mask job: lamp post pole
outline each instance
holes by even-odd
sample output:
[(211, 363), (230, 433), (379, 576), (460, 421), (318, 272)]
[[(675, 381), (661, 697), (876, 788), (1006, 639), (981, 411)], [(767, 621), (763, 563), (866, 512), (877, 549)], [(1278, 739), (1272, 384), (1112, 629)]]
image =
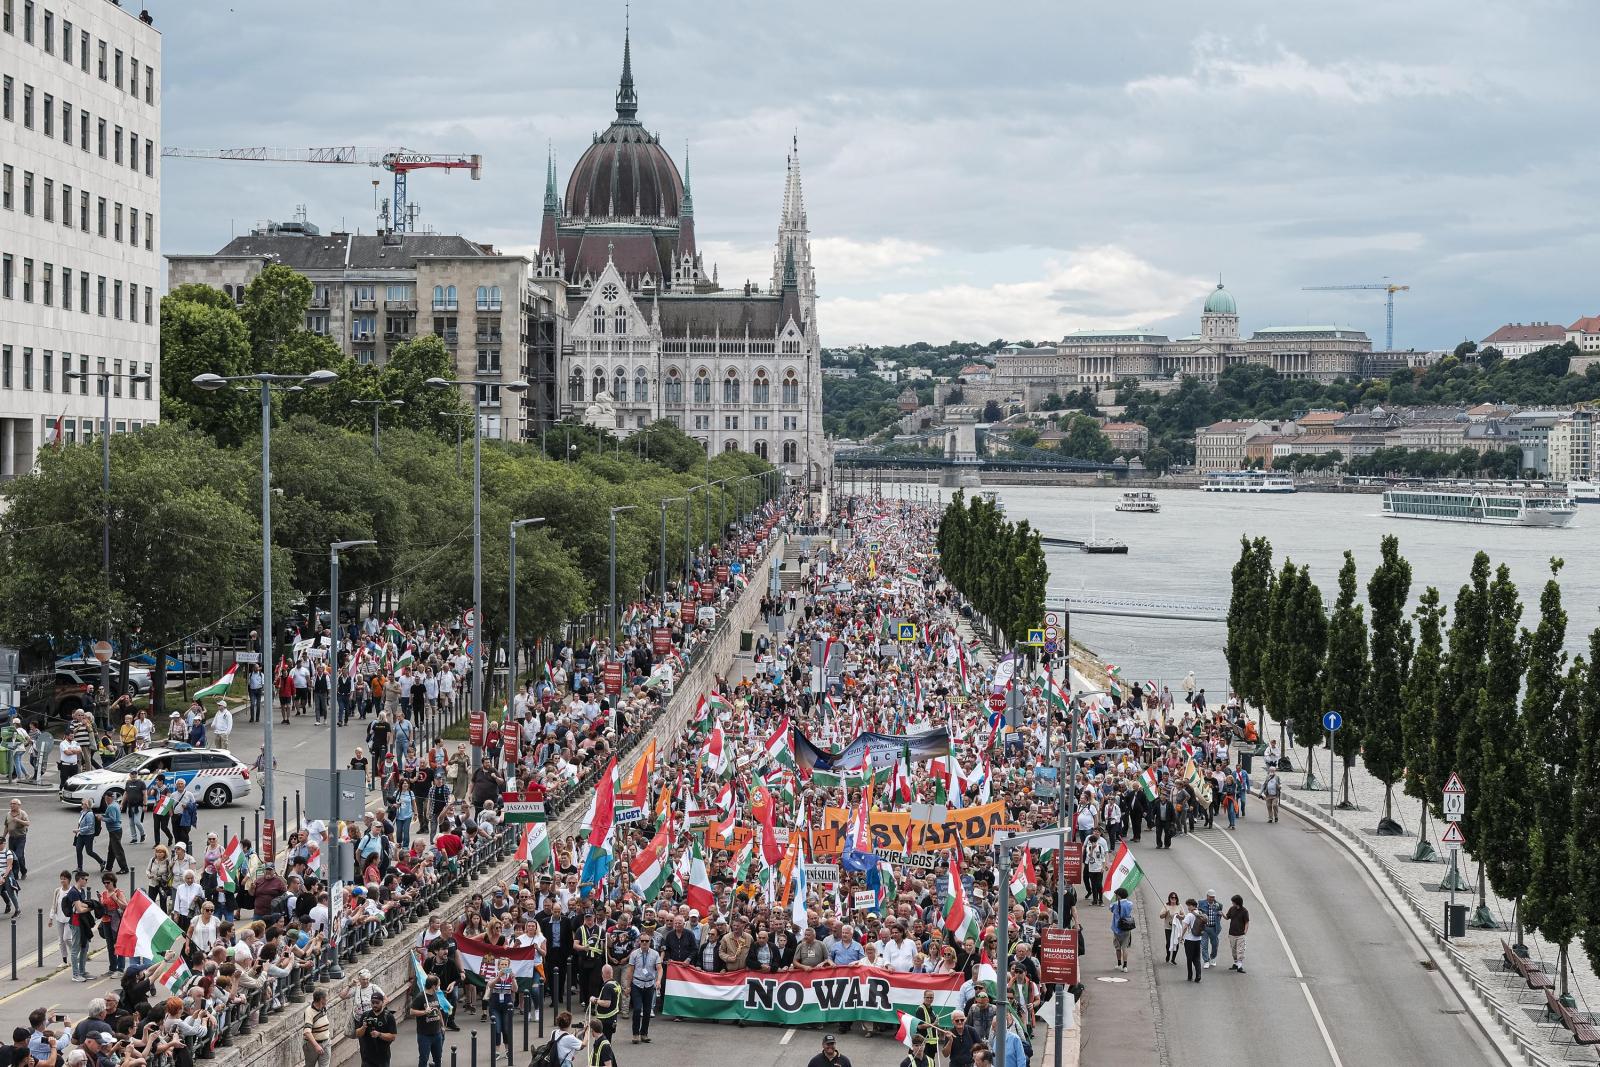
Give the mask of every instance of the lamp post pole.
[[(262, 582), (261, 666), (264, 672), (271, 671), (272, 621), (271, 463), (270, 459), (271, 417), (271, 397), (273, 384), (284, 384), (293, 387), (312, 387), (330, 384), (337, 380), (337, 374), (324, 368), (303, 375), (262, 373), (227, 377), (205, 372), (195, 377), (191, 383), (204, 390), (215, 391), (230, 383), (256, 382), (259, 386), (262, 443), (261, 480)], [(269, 819), (273, 814), (273, 766), (272, 680), (267, 672), (262, 691), (263, 750), (262, 755), (262, 807)]]
[[(328, 717), (329, 765), (329, 795), (328, 836), (330, 847), (328, 872), (330, 885), (342, 878), (342, 837), (334, 832), (339, 825), (338, 752), (338, 719), (337, 690), (339, 675), (339, 577), (340, 553), (345, 550), (374, 545), (376, 541), (368, 539), (335, 542), (330, 545), (330, 626), (333, 636), (329, 651), (330, 689), (334, 697), (334, 704)], [(329, 977), (335, 979), (344, 977), (340, 971), (337, 933), (330, 928), (328, 941), (329, 961)]]
[(691, 579), (692, 565), (692, 534), (691, 530), (692, 522), (692, 493), (696, 487), (691, 487), (683, 498), (685, 505), (685, 528), (684, 563), (684, 585), (686, 589)]
[(516, 582), (517, 552), (517, 532), (519, 528), (542, 524), (546, 520), (542, 517), (511, 521), (509, 528), (508, 613), (508, 698), (517, 683), (517, 672), (518, 654), (516, 636), (517, 587)]
[(617, 514), (636, 509), (634, 505), (627, 505), (609, 508), (609, 585), (608, 608), (608, 640), (613, 655), (617, 639), (616, 578), (616, 558)]
[[(482, 410), (487, 388), (493, 387), (516, 393), (526, 392), (530, 386), (524, 379), (508, 382), (486, 379), (448, 379), (434, 376), (423, 383), (429, 387), (445, 389), (468, 386), (473, 388), (474, 455), (473, 460), (473, 610), (471, 640), (472, 654), (472, 703), (469, 711), (484, 711), (483, 696), (483, 658), (481, 474)], [(471, 765), (474, 772), (482, 763), (482, 747), (475, 744), (471, 751)]]
[(374, 456), (381, 456), (380, 431), (380, 412), (384, 406), (399, 407), (404, 406), (405, 401), (398, 399), (389, 400), (379, 399), (358, 399), (350, 401), (353, 406), (368, 406), (372, 408)]
[[(108, 646), (112, 641), (110, 534), (111, 491), (110, 484), (110, 447), (111, 425), (110, 414), (111, 380), (117, 375), (113, 372), (101, 371), (93, 372), (65, 371), (62, 379), (79, 379), (96, 378), (103, 398), (103, 419), (101, 428), (102, 462), (102, 557), (104, 592), (104, 612), (103, 639)], [(109, 711), (111, 699), (109, 657), (100, 663), (101, 695)], [(151, 380), (151, 376), (142, 372), (134, 372), (128, 375), (131, 394), (133, 385)], [(107, 721), (104, 726), (110, 728), (114, 725)], [(122, 656), (126, 660), (126, 649)]]

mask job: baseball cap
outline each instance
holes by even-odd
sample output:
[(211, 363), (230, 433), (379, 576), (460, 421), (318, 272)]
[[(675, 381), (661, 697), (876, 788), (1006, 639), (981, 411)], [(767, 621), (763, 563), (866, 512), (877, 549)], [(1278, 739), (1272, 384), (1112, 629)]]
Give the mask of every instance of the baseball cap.
[(836, 1045), (836, 1035), (829, 1033), (823, 1036), (822, 1043), (826, 1046)]

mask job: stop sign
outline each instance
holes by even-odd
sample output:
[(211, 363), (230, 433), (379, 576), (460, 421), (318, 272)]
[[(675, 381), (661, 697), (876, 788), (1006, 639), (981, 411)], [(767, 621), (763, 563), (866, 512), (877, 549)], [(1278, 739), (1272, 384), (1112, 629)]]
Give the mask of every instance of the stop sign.
[(1004, 711), (1006, 706), (1005, 694), (999, 693), (990, 694), (989, 701), (989, 705), (992, 710), (998, 712)]

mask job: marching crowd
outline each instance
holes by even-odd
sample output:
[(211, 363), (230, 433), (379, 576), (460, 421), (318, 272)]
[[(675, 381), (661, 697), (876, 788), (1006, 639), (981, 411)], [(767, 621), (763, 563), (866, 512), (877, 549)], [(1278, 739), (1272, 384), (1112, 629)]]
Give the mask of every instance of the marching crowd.
[[(924, 1005), (907, 1040), (912, 1067), (988, 1063), (1002, 1041), (1013, 1065), (1033, 1059), (1037, 1025), (1060, 991), (1042, 982), (1038, 947), (1045, 930), (1071, 928), (1084, 952), (1082, 908), (1104, 906), (1120, 844), (1153, 832), (1158, 849), (1204, 825), (1235, 825), (1254, 795), (1276, 816), (1276, 772), (1251, 782), (1256, 727), (1232, 704), (1212, 709), (1191, 686), (1180, 708), (1171, 693), (1111, 676), (1108, 692), (1068, 702), (1050, 676), (1009, 658), (984, 668), (960, 596), (941, 581), (933, 543), (939, 513), (907, 502), (847, 500), (835, 548), (801, 557), (801, 583), (764, 598), (753, 670), (718, 680), (691, 721), (628, 776), (646, 817), (617, 827), (605, 846), (609, 867), (596, 871), (588, 832), (549, 841), (549, 862), (521, 864), (511, 879), (474, 891), (459, 914), (432, 914), (417, 947), (424, 985), (389, 999), (363, 978), (339, 995), (366, 997), (351, 1036), (360, 1040), (364, 1067), (386, 1067), (397, 1020), (415, 1022), (420, 1065), (439, 1064), (444, 1032), (477, 1011), (510, 1061), (509, 1016), (538, 994), (558, 1010), (552, 1067), (616, 1062), (612, 1039), (625, 1020), (631, 1042), (648, 1043), (670, 963), (703, 971), (775, 973), (838, 966), (949, 976), (961, 989), (953, 1013)], [(421, 735), (419, 708), (461, 696), (450, 629), (421, 630), (406, 639), (408, 690), (389, 684), (382, 632), (343, 635), (330, 713), (368, 725), (354, 759), (382, 800), (363, 821), (345, 826), (361, 871), (336, 907), (317, 862), (325, 828), (308, 826), (268, 865), (243, 841), (230, 862), (213, 837), (200, 846), (170, 823), (150, 862), (150, 883), (184, 930), (188, 984), (161, 997), (147, 961), (110, 960), (123, 974), (110, 1025), (127, 1057), (180, 1063), (214, 1029), (218, 1010), (315, 962), (333, 921), (382, 923), (501, 830), (500, 796), (595, 795), (595, 777), (657, 721), (673, 680), (702, 632), (682, 624), (689, 590), (672, 589), (682, 600), (645, 599), (628, 609), (618, 646), (564, 647), (484, 730), (482, 766), (473, 769), (465, 746)], [(1060, 887), (1066, 910), (1058, 913), (1055, 858), (1034, 854), (1010, 880), (1009, 953), (1000, 961), (996, 933), (1000, 872), (987, 842), (942, 854), (934, 868), (892, 863), (824, 813), (904, 812), (913, 804), (1004, 805), (1004, 822), (1026, 829), (1057, 825), (1056, 780), (1046, 772), (1072, 729), (1079, 749), (1110, 750), (1069, 767), (1083, 882)], [(1217, 957), (1224, 922), (1234, 967), (1242, 972), (1249, 916), (1238, 896), (1226, 907), (1210, 895), (1160, 912), (1168, 962), (1191, 952), (1192, 978)], [(948, 746), (927, 759), (875, 752), (855, 767), (833, 762), (863, 732), (907, 736), (942, 729)], [(74, 911), (102, 924), (118, 902), (114, 870), (98, 895), (85, 891), (86, 875), (63, 871), (57, 914), (84, 936)], [(41, 1064), (88, 1047), (43, 1019), (28, 1036)], [(1132, 921), (1126, 888), (1113, 885), (1108, 910), (1115, 958), (1126, 967)], [(307, 1006), (303, 1040), (312, 1067), (329, 1046), (326, 997)], [(304, 685), (290, 667), (287, 715), (322, 708), (312, 658)], [(540, 983), (530, 986), (509, 959), (464, 957), (458, 938), (535, 960)], [(662, 866), (677, 876), (644, 882), (638, 875), (665, 820), (672, 828)], [(814, 860), (838, 864), (833, 880), (796, 883), (788, 869)], [(1020, 689), (1020, 712), (1012, 722), (989, 709), (990, 692)], [(605, 694), (604, 666), (624, 664), (622, 694)], [(748, 544), (768, 537), (778, 514), (765, 514), (743, 536)], [(772, 826), (791, 827), (781, 860), (769, 853)], [(848, 1064), (829, 1034), (819, 1060)], [(143, 822), (123, 806), (122, 819), (140, 841)], [(703, 860), (709, 894), (697, 893), (696, 864)], [(658, 654), (656, 631), (666, 629), (672, 652)], [(863, 1035), (883, 1033), (886, 1023), (859, 1022)], [(719, 582), (719, 603), (743, 583)], [(1007, 1031), (998, 1030), (999, 1000), (1007, 1004)], [(145, 806), (167, 786), (150, 782)]]

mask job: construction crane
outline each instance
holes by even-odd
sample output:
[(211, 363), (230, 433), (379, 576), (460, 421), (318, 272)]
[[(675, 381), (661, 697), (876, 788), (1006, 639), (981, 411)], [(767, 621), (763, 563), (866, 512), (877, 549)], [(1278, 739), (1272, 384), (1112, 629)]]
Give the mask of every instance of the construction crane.
[(1331, 285), (1302, 287), (1304, 291), (1348, 291), (1352, 290), (1373, 291), (1382, 291), (1386, 293), (1386, 351), (1393, 351), (1394, 309), (1394, 295), (1398, 292), (1409, 291), (1410, 285), (1400, 285), (1384, 282), (1386, 283), (1343, 285)]
[(393, 174), (393, 231), (404, 232), (413, 224), (407, 209), (407, 176), (410, 171), (426, 169), (467, 169), (473, 181), (481, 178), (482, 154), (448, 153), (423, 153), (404, 148), (386, 149), (348, 146), (322, 148), (284, 149), (257, 147), (229, 149), (196, 149), (163, 147), (162, 157), (302, 163), (365, 165), (385, 169)]

